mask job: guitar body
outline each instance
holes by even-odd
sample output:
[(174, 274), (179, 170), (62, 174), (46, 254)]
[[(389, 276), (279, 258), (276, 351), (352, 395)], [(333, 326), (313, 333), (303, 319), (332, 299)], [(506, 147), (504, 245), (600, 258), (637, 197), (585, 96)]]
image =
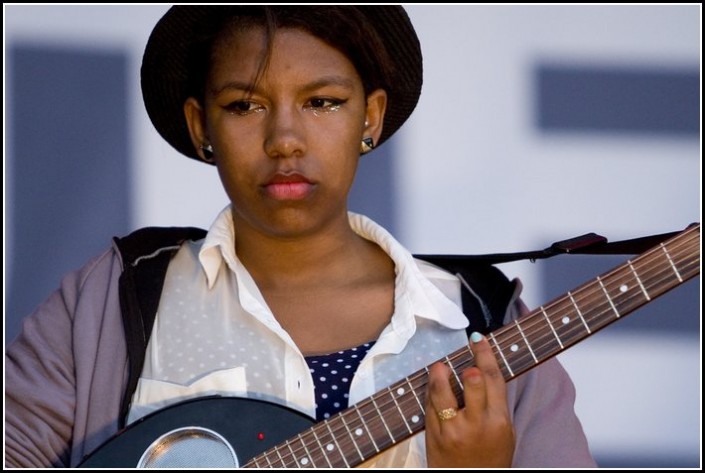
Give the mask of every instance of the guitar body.
[[(312, 419), (292, 409), (264, 401), (243, 398), (211, 396), (184, 401), (153, 413), (135, 422), (109, 440), (86, 458), (78, 467), (85, 468), (126, 468), (162, 466), (174, 468), (220, 466), (239, 467), (258, 454), (311, 427), (315, 423)], [(166, 434), (182, 428), (171, 436)], [(227, 454), (229, 444), (232, 456)]]

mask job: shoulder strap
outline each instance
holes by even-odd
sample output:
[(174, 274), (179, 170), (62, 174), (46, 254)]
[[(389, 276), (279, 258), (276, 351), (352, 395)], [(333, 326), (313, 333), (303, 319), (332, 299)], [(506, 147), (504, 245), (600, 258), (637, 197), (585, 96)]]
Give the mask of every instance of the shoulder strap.
[(607, 238), (595, 233), (589, 233), (576, 237), (556, 242), (545, 249), (525, 252), (472, 255), (449, 255), (445, 254), (425, 255), (414, 255), (415, 257), (436, 265), (458, 276), (462, 285), (462, 297), (463, 311), (470, 322), (467, 330), (469, 335), (472, 331), (479, 331), (486, 334), (502, 326), (507, 309), (517, 284), (508, 279), (495, 265), (514, 261), (543, 259), (562, 254), (591, 254), (595, 255), (640, 254), (681, 232), (677, 231), (608, 243)]
[(487, 334), (502, 326), (507, 309), (517, 284), (509, 280), (501, 270), (480, 258), (475, 258), (462, 255), (415, 255), (415, 257), (436, 265), (457, 276), (460, 280), (463, 312), (470, 322), (467, 329), (468, 336), (474, 331)]
[(122, 401), (119, 422), (121, 429), (125, 424), (132, 395), (136, 388), (144, 363), (146, 349), (153, 325), (169, 262), (182, 243), (187, 240), (198, 240), (205, 236), (206, 230), (190, 227), (174, 227), (164, 228), (151, 227), (138, 230), (123, 238), (114, 238), (115, 243), (121, 254), (123, 262), (123, 271), (119, 280), (120, 303), (127, 346), (129, 369), (127, 388)]
[(463, 261), (473, 263), (481, 261), (490, 264), (496, 264), (512, 262), (522, 260), (531, 260), (544, 259), (563, 254), (622, 255), (639, 254), (680, 233), (682, 231), (677, 231), (613, 242), (608, 242), (607, 238), (595, 233), (589, 233), (572, 238), (556, 242), (544, 249), (524, 252), (484, 254), (478, 255), (415, 255), (421, 259), (432, 259), (439, 262), (451, 260), (457, 264)]

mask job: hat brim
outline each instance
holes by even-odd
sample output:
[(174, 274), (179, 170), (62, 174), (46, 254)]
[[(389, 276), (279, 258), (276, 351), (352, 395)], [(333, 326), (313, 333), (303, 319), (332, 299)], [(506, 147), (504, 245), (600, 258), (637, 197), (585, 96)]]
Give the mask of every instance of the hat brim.
[[(141, 71), (141, 82), (143, 98), (148, 115), (160, 135), (178, 151), (188, 157), (201, 160), (191, 141), (182, 106), (188, 97), (187, 87), (189, 75), (188, 58), (197, 24), (211, 20), (214, 10), (213, 6), (184, 5), (171, 7), (153, 29), (144, 53)], [(355, 6), (376, 30), (385, 45), (394, 65), (391, 90), (387, 90), (388, 101), (381, 138), (377, 145), (385, 141), (400, 128), (414, 110), (420, 95), (422, 83), (422, 55), (417, 35), (405, 10), (400, 6)]]

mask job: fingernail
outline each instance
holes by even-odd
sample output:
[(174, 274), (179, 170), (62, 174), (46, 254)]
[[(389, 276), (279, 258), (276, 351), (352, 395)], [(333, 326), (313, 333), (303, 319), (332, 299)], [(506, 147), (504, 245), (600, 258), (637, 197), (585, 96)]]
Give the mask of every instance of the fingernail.
[(479, 342), (483, 339), (483, 335), (478, 332), (473, 332), (470, 337), (472, 342), (474, 343), (478, 343)]

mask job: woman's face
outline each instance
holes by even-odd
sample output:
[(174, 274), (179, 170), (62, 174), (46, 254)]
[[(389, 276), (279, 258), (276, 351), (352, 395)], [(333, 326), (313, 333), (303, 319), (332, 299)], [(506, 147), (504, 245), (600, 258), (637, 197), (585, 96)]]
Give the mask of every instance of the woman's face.
[(285, 28), (276, 30), (270, 60), (264, 74), (255, 82), (264, 49), (264, 36), (261, 28), (253, 27), (233, 34), (217, 43), (206, 86), (204, 103), (200, 106), (193, 98), (186, 102), (185, 110), (195, 145), (211, 143), (222, 183), (233, 205), (233, 214), (239, 232), (243, 226), (265, 235), (286, 239), (313, 233), (332, 223), (347, 221), (347, 198), (358, 164), (361, 138), (371, 136), (378, 141), (387, 95), (382, 91), (374, 92), (366, 99), (361, 80), (352, 63), (341, 52), (302, 30)]

